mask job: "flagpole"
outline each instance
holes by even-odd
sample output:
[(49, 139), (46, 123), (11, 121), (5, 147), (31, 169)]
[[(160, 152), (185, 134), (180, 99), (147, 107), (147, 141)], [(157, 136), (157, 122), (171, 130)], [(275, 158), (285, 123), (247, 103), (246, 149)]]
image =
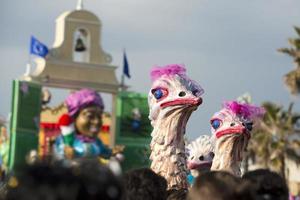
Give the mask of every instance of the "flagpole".
[[(27, 76), (29, 76), (31, 71), (31, 53), (29, 49), (28, 60), (26, 66), (26, 70), (24, 75)], [(30, 43), (30, 49), (31, 47), (31, 41)]]
[[(121, 91), (124, 91), (125, 85), (125, 81), (124, 70), (124, 66), (123, 67), (122, 65), (122, 69), (121, 82)], [(124, 60), (125, 48), (123, 48), (123, 65), (124, 65)]]
[(121, 78), (121, 91), (123, 91), (125, 86), (125, 80), (124, 73), (122, 73)]

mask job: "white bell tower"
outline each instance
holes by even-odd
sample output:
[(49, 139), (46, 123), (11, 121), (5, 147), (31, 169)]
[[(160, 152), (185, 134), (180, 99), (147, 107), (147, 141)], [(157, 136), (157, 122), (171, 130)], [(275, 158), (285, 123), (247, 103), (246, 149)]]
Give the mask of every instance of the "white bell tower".
[(101, 22), (97, 16), (83, 8), (83, 0), (78, 0), (76, 10), (65, 12), (60, 15), (56, 20), (56, 25), (55, 40), (53, 46), (49, 50), (49, 54), (44, 58), (35, 58), (36, 68), (33, 72), (26, 73), (20, 79), (40, 84), (43, 86), (70, 89), (90, 88), (101, 92), (110, 93), (112, 96), (112, 108), (111, 141), (114, 141), (115, 126), (116, 100), (120, 85), (116, 77), (115, 71), (117, 67), (110, 64), (113, 58), (101, 48), (101, 32), (102, 26)]

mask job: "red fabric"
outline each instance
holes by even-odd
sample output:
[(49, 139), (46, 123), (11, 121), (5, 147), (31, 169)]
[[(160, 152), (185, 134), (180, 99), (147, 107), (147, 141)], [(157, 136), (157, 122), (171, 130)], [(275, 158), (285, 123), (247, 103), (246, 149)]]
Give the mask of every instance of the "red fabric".
[(53, 129), (59, 129), (59, 125), (56, 123), (42, 123), (44, 122), (40, 123), (40, 127), (44, 129), (50, 130)]
[(73, 123), (73, 121), (71, 117), (67, 114), (63, 114), (60, 118), (58, 124), (60, 126), (68, 126)]
[(58, 124), (56, 123), (40, 123), (40, 126), (43, 130), (46, 138), (49, 137), (55, 137), (59, 135), (60, 133), (60, 129)]
[(102, 125), (101, 130), (101, 131), (105, 132), (109, 132), (110, 130), (110, 126), (108, 125)]

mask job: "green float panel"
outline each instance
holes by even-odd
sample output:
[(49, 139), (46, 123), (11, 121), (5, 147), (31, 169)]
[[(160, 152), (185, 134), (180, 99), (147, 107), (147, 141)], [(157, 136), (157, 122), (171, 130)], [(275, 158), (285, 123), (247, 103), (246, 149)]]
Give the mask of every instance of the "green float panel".
[[(117, 103), (117, 113), (116, 144), (125, 146), (124, 153), (125, 159), (122, 166), (125, 171), (130, 169), (144, 167), (148, 167), (150, 164), (149, 155), (150, 157), (150, 145), (152, 128), (150, 122), (148, 118), (149, 108), (148, 106), (147, 95), (143, 94), (136, 93), (130, 92), (122, 92), (118, 94)], [(140, 117), (137, 117), (137, 112), (139, 113)], [(136, 125), (139, 124), (139, 126)]]
[(33, 149), (37, 150), (38, 144), (39, 124), (41, 105), (41, 86), (37, 84), (29, 82), (24, 81), (14, 80), (13, 83), (12, 101), (12, 105), (10, 127), (10, 139), (9, 160), (8, 164), (10, 170), (16, 171), (22, 167), (26, 163), (25, 159), (27, 154)]

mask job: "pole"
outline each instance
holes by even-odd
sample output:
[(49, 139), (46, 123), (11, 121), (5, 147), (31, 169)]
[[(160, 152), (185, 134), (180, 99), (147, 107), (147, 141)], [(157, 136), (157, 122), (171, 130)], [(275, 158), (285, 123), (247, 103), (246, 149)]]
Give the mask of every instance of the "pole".
[(78, 0), (76, 8), (76, 10), (82, 10), (83, 8), (83, 0)]
[(29, 52), (28, 56), (28, 60), (26, 66), (26, 70), (24, 75), (27, 76), (29, 76), (31, 71), (31, 55)]
[(123, 73), (122, 72), (121, 79), (121, 91), (124, 91), (125, 85), (125, 78)]
[(124, 60), (125, 52), (125, 48), (123, 48), (123, 66), (121, 78), (121, 91), (124, 91), (125, 87), (125, 83), (124, 68), (124, 63), (125, 65)]

